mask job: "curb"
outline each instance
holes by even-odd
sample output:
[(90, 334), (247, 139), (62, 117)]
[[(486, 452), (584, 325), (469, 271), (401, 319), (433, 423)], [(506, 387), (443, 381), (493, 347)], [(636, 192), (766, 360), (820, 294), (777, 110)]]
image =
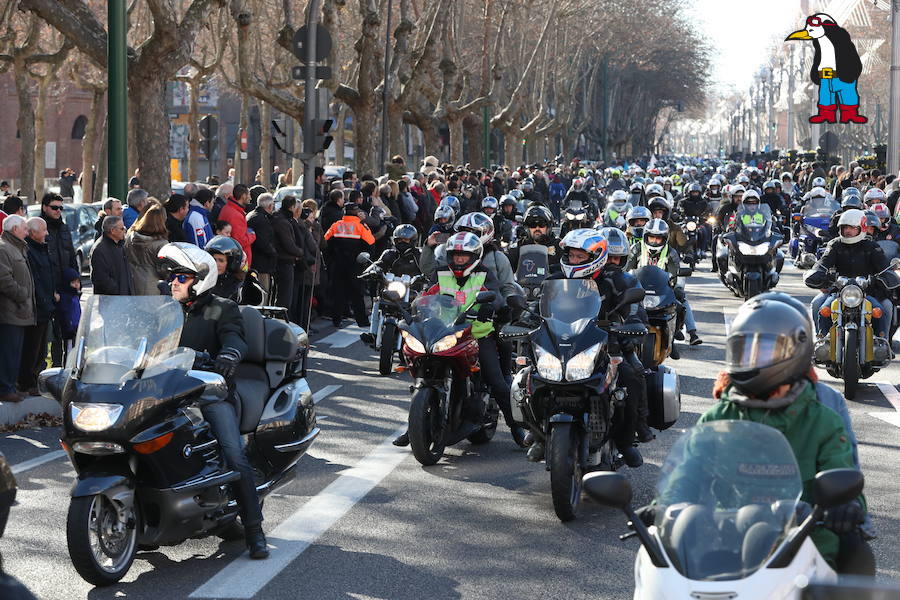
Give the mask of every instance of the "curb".
[(30, 414), (34, 414), (47, 413), (58, 417), (62, 415), (61, 406), (56, 400), (49, 399), (39, 396), (31, 396), (18, 403), (4, 403), (0, 402), (0, 426), (15, 424), (23, 420)]

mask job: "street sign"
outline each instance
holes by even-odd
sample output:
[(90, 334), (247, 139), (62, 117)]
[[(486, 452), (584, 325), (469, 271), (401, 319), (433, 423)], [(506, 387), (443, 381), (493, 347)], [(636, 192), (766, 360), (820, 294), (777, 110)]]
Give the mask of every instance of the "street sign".
[(216, 138), (218, 133), (218, 121), (213, 115), (207, 115), (202, 118), (199, 123), (200, 135), (205, 138)]
[[(315, 78), (324, 80), (331, 79), (332, 75), (331, 67), (327, 66), (315, 66)], [(306, 65), (298, 65), (293, 67), (292, 68), (291, 72), (293, 80), (304, 80), (306, 76)]]
[[(318, 24), (316, 28), (316, 36), (315, 59), (317, 62), (325, 59), (330, 54), (332, 47), (332, 39), (329, 31), (322, 24)], [(295, 31), (292, 41), (292, 50), (295, 56), (302, 61), (306, 61), (306, 49), (307, 27), (304, 25)]]

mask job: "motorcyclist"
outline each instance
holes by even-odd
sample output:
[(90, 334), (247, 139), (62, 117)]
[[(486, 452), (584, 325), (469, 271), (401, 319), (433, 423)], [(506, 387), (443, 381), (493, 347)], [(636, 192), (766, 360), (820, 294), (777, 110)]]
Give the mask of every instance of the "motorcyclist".
[(763, 194), (760, 200), (769, 207), (773, 216), (777, 215), (788, 216), (788, 210), (784, 203), (782, 196), (778, 191), (778, 184), (777, 180), (769, 180), (763, 186)]
[(884, 240), (893, 241), (900, 245), (900, 226), (892, 218), (888, 206), (883, 203), (877, 203), (872, 205), (871, 209), (878, 218), (880, 222), (879, 227), (875, 237), (876, 241), (882, 241)]
[(841, 207), (832, 215), (828, 230), (830, 238), (836, 238), (839, 234), (839, 223), (840, 219), (845, 212), (856, 209), (861, 211), (865, 210), (865, 205), (859, 195), (848, 194), (846, 189), (841, 198)]
[[(801, 500), (813, 504), (812, 486), (816, 473), (835, 468), (856, 468), (850, 436), (840, 416), (823, 401), (818, 401), (817, 378), (813, 365), (813, 333), (805, 312), (771, 298), (755, 297), (744, 304), (732, 322), (726, 342), (726, 368), (718, 377), (712, 394), (719, 401), (700, 417), (697, 424), (726, 419), (755, 421), (780, 430), (791, 446), (798, 464), (803, 485)], [(864, 496), (825, 511), (823, 526), (812, 533), (811, 538), (824, 558), (842, 574), (875, 575), (875, 558), (860, 529), (866, 512)], [(705, 490), (704, 483), (686, 479), (679, 487), (690, 498), (690, 489)], [(642, 521), (652, 517), (652, 506), (650, 511), (640, 510)]]
[[(808, 287), (820, 289), (820, 293), (814, 298), (811, 305), (813, 314), (817, 316), (817, 333), (820, 338), (828, 334), (831, 326), (831, 318), (820, 315), (819, 310), (826, 301), (831, 302), (834, 296), (829, 289), (837, 276), (852, 278), (869, 276), (879, 274), (887, 270), (890, 263), (877, 243), (866, 238), (864, 229), (866, 218), (862, 210), (850, 209), (842, 214), (838, 223), (839, 233), (837, 238), (829, 242), (822, 256), (804, 277), (804, 282)], [(882, 308), (881, 318), (873, 318), (876, 336), (888, 339), (893, 309), (889, 293), (881, 283), (875, 283), (866, 290), (867, 295), (874, 297), (873, 307)]]
[(644, 226), (653, 218), (648, 208), (641, 206), (637, 206), (629, 209), (626, 218), (627, 226), (626, 233), (632, 246), (638, 243), (643, 239)]
[(510, 247), (507, 255), (512, 268), (515, 272), (518, 268), (520, 247), (528, 244), (539, 244), (547, 247), (548, 263), (552, 272), (558, 270), (561, 253), (558, 239), (553, 233), (552, 226), (552, 216), (549, 210), (543, 206), (537, 205), (526, 209), (523, 225), (516, 244)]
[(453, 225), (455, 221), (455, 213), (451, 207), (446, 205), (439, 205), (434, 212), (433, 225), (427, 233), (426, 240), (424, 245), (432, 247), (445, 242), (453, 232)]
[(391, 236), (392, 247), (386, 249), (375, 262), (381, 270), (398, 276), (407, 275), (414, 277), (421, 274), (421, 270), (419, 266), (420, 252), (416, 245), (418, 233), (414, 226), (407, 224), (402, 224), (395, 228)]
[(597, 218), (597, 209), (588, 192), (585, 179), (581, 178), (576, 178), (563, 200), (558, 210), (553, 212), (556, 218), (561, 218), (562, 211), (569, 206), (571, 202), (580, 202), (588, 211), (588, 215), (592, 222)]
[(628, 194), (622, 190), (616, 190), (611, 196), (608, 204), (603, 214), (602, 223), (603, 227), (612, 227), (623, 228), (627, 226), (626, 217), (629, 210), (632, 206), (637, 206), (637, 204), (630, 204), (628, 201)]
[[(561, 272), (550, 277), (556, 279), (588, 278), (595, 280), (603, 300), (598, 319), (615, 324), (642, 324), (638, 309), (639, 303), (628, 304), (613, 310), (619, 303), (619, 299), (626, 290), (640, 285), (634, 277), (618, 268), (604, 270), (608, 257), (607, 239), (597, 229), (578, 229), (570, 232), (560, 243), (563, 253), (561, 260)], [(636, 468), (643, 464), (643, 458), (634, 444), (637, 403), (626, 403), (625, 410), (617, 410), (613, 427), (613, 440), (629, 467)], [(625, 354), (633, 354), (635, 340), (608, 330), (611, 354), (620, 353), (624, 361), (619, 366), (619, 383), (632, 395), (639, 399), (641, 385), (645, 385), (642, 366), (636, 369), (632, 360), (625, 360)]]
[(879, 188), (870, 188), (865, 194), (863, 198), (865, 205), (869, 207), (879, 203), (883, 204), (887, 204), (887, 196), (884, 191)]
[(213, 295), (238, 302), (244, 273), (245, 261), (243, 250), (236, 240), (227, 236), (217, 235), (206, 244), (205, 249), (215, 260), (217, 268), (217, 277), (215, 285), (210, 291)]
[(494, 218), (496, 235), (502, 243), (511, 244), (515, 238), (519, 223), (516, 218), (519, 216), (517, 200), (512, 196), (507, 194), (500, 198), (500, 211), (497, 217)]
[[(422, 295), (444, 294), (464, 299), (466, 310), (475, 310), (475, 298), (479, 291), (494, 291), (496, 296), (493, 304), (482, 304), (477, 307), (477, 317), (472, 326), (473, 337), (478, 341), (480, 373), (483, 380), (490, 388), (491, 394), (500, 406), (504, 419), (511, 430), (514, 441), (520, 446), (524, 445), (525, 431), (512, 417), (510, 402), (510, 385), (506, 378), (500, 353), (499, 340), (494, 327), (494, 317), (505, 305), (499, 283), (490, 271), (482, 265), (483, 245), (477, 235), (466, 230), (452, 235), (443, 246), (448, 263), (437, 273), (437, 283)], [(408, 432), (392, 441), (395, 446), (407, 446), (409, 442)]]
[(605, 191), (608, 195), (617, 190), (625, 190), (626, 184), (621, 175), (621, 171), (618, 169), (611, 169), (610, 176), (605, 185)]
[[(677, 208), (678, 212), (684, 217), (695, 217), (699, 219), (697, 234), (697, 239), (698, 247), (703, 250), (707, 249), (711, 233), (706, 222), (709, 212), (709, 199), (701, 194), (701, 187), (699, 183), (693, 183), (687, 186), (687, 193), (680, 201)], [(717, 183), (718, 180), (713, 180)]]
[[(683, 278), (679, 278), (680, 258), (678, 251), (667, 242), (669, 238), (668, 224), (663, 219), (653, 218), (644, 229), (642, 242), (633, 246), (625, 269), (631, 271), (649, 265), (655, 265), (668, 272), (677, 283), (674, 289), (676, 297), (682, 305), (682, 309), (678, 313), (676, 324), (676, 339), (683, 339), (681, 332), (682, 326), (687, 325), (690, 345), (698, 345), (702, 343), (702, 339), (698, 336), (692, 310), (686, 296)], [(671, 354), (673, 359), (680, 359), (677, 347), (673, 344)]]
[(634, 181), (629, 188), (629, 195), (625, 200), (632, 206), (645, 206), (644, 186), (642, 182)]
[(672, 220), (671, 209), (665, 198), (659, 197), (648, 198), (647, 206), (651, 213), (654, 219), (661, 219), (668, 225), (669, 233), (668, 243), (676, 249), (683, 250), (687, 244), (687, 237), (684, 233), (681, 227)]
[(547, 199), (543, 195), (536, 191), (534, 181), (532, 178), (528, 177), (521, 182), (521, 187), (526, 203), (536, 203), (545, 204)]
[(215, 368), (228, 385), (228, 399), (207, 403), (201, 406), (202, 414), (217, 439), (221, 453), (228, 467), (240, 473), (240, 480), (234, 485), (250, 557), (256, 559), (268, 558), (269, 553), (262, 527), (263, 518), (252, 467), (243, 448), (234, 405), (239, 400), (235, 397), (234, 378), (238, 366), (248, 349), (244, 334), (243, 322), (237, 303), (211, 293), (217, 282), (216, 262), (210, 254), (189, 243), (177, 242), (167, 244), (158, 251), (158, 258), (167, 272), (173, 298), (181, 303), (185, 316), (179, 345), (214, 356)]

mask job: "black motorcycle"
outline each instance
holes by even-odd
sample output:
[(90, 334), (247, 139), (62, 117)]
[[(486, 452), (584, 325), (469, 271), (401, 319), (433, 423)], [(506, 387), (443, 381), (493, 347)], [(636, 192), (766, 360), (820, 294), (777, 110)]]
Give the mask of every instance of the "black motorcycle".
[[(587, 279), (561, 279), (544, 281), (540, 304), (540, 325), (530, 333), (532, 363), (518, 372), (512, 383), (512, 412), (515, 419), (526, 424), (545, 451), (546, 467), (550, 472), (551, 490), (555, 512), (562, 522), (575, 519), (580, 501), (583, 473), (593, 469), (615, 469), (623, 462), (611, 438), (612, 419), (618, 407), (624, 406), (625, 391), (617, 388), (617, 370), (622, 358), (611, 354), (608, 334), (600, 325), (611, 326), (598, 321), (602, 298), (594, 281)], [(637, 287), (623, 294), (622, 304), (640, 301), (644, 291)]]
[[(61, 402), (63, 418), (62, 443), (77, 473), (68, 512), (66, 531), (69, 555), (79, 575), (94, 585), (111, 585), (126, 575), (138, 550), (178, 544), (189, 538), (234, 533), (239, 508), (230, 485), (241, 478), (237, 472), (227, 467), (199, 407), (205, 403), (223, 401), (229, 396), (225, 380), (217, 373), (192, 369), (196, 362), (210, 362), (209, 357), (178, 346), (184, 317), (179, 303), (167, 296), (93, 296), (88, 299), (67, 368), (46, 369), (38, 379), (42, 394)], [(236, 412), (251, 463), (258, 474), (257, 489), (261, 499), (292, 477), (296, 463), (319, 434), (311, 391), (304, 377), (303, 361), (308, 347), (307, 333), (294, 324), (265, 316), (253, 307), (241, 307), (248, 350), (235, 375)]]
[(784, 238), (773, 230), (772, 216), (767, 206), (763, 205), (751, 212), (741, 207), (734, 216), (734, 230), (722, 235), (716, 258), (719, 263), (719, 277), (728, 288), (738, 297), (742, 297), (746, 300), (775, 287), (780, 279), (780, 271), (784, 259), (780, 248)]
[(705, 224), (704, 220), (699, 216), (686, 216), (681, 224), (681, 228), (685, 235), (687, 240), (685, 250), (682, 254), (682, 260), (693, 268), (703, 259), (703, 250), (700, 245), (699, 240), (699, 231)]

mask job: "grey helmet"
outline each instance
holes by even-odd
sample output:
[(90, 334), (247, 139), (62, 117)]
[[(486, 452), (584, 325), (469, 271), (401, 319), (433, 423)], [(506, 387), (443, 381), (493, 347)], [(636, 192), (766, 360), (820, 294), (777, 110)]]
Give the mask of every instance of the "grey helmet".
[(742, 394), (754, 399), (765, 400), (780, 386), (797, 382), (807, 375), (813, 363), (813, 339), (811, 322), (805, 312), (800, 312), (790, 304), (773, 299), (756, 297), (750, 300), (741, 307), (732, 323), (726, 342), (725, 367), (732, 383)]
[(627, 232), (637, 239), (642, 239), (645, 225), (641, 226), (634, 225), (633, 221), (641, 219), (645, 219), (648, 223), (652, 218), (652, 214), (648, 208), (643, 206), (637, 206), (630, 209), (627, 214), (626, 219), (628, 225)]
[(612, 227), (606, 227), (599, 230), (607, 240), (607, 247), (608, 255), (613, 256), (627, 257), (630, 252), (630, 245), (624, 232), (618, 228)]
[[(659, 256), (667, 244), (669, 233), (669, 227), (666, 221), (659, 219), (652, 219), (645, 227), (643, 233), (643, 242), (652, 256)], [(662, 243), (651, 243), (648, 238), (652, 236), (655, 237), (662, 237)]]

